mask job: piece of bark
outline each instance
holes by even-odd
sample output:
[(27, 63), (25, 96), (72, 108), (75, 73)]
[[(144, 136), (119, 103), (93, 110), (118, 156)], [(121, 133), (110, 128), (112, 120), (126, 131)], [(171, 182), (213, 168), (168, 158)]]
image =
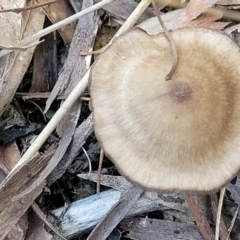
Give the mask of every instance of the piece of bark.
[[(165, 207), (170, 209), (174, 209), (180, 211), (189, 213), (188, 208), (182, 195), (177, 193), (167, 194), (161, 194), (154, 192), (147, 191), (140, 197), (146, 200), (149, 200), (154, 203), (159, 204), (160, 204)], [(120, 191), (124, 191), (133, 186), (132, 185), (132, 184), (125, 179), (125, 178), (121, 176), (117, 176), (105, 175), (102, 174), (100, 178), (100, 184), (109, 187), (113, 188)], [(98, 174), (96, 173), (91, 173), (89, 174), (78, 174), (78, 177), (96, 182), (98, 181)]]
[(93, 128), (92, 115), (90, 115), (76, 130), (73, 137), (72, 141), (63, 157), (54, 170), (50, 175), (47, 180), (48, 181), (48, 185), (50, 185), (62, 176), (66, 170), (67, 169), (78, 154), (81, 149), (81, 148), (85, 143), (87, 139), (93, 131)]
[[(5, 171), (0, 171), (0, 183), (4, 180), (8, 173), (13, 169), (15, 165), (21, 157), (21, 155), (16, 143), (12, 142), (13, 143), (10, 143), (0, 147), (0, 162), (2, 167), (4, 167), (4, 168), (0, 170), (4, 170)], [(25, 238), (25, 234), (28, 227), (28, 213), (26, 212), (19, 220), (17, 224), (13, 227), (7, 235), (4, 240), (22, 240)], [(4, 175), (1, 174), (3, 173)]]
[[(47, 92), (51, 91), (55, 84), (57, 79), (57, 46), (56, 42), (55, 33), (51, 33), (44, 37), (45, 41), (38, 45), (35, 50), (33, 60), (33, 73), (31, 85), (30, 92)], [(44, 26), (45, 28), (49, 26), (50, 26), (50, 21), (46, 18)]]
[[(219, 30), (224, 28), (225, 26), (229, 24), (229, 22), (217, 22), (215, 21), (222, 17), (213, 15), (214, 16), (203, 14), (199, 17), (191, 21), (182, 23), (184, 25), (180, 25), (180, 21), (177, 26), (178, 28), (187, 27), (203, 27), (215, 30)], [(139, 27), (144, 30), (148, 32), (147, 33), (151, 35), (155, 35), (163, 32), (163, 30), (157, 18), (158, 17), (153, 17), (139, 24), (138, 27)], [(182, 10), (175, 10), (162, 15), (161, 16), (161, 17), (167, 29), (172, 30), (173, 26), (171, 24), (175, 18), (177, 18), (179, 14), (180, 14)]]
[(202, 235), (205, 240), (214, 240), (215, 238), (212, 230), (206, 218), (203, 208), (204, 208), (201, 203), (197, 195), (195, 194), (185, 194), (185, 198), (188, 205), (191, 211), (197, 225)]
[[(65, 237), (72, 238), (77, 236), (90, 230), (96, 225), (105, 217), (107, 213), (119, 200), (121, 196), (121, 192), (113, 189), (102, 192), (98, 195), (93, 195), (87, 198), (82, 199), (72, 203), (70, 207), (64, 216), (58, 228), (61, 229), (62, 233)], [(165, 209), (165, 207), (147, 200), (143, 199), (139, 199), (133, 206), (129, 212), (128, 211), (127, 217), (133, 216), (151, 211), (153, 211)], [(50, 213), (59, 218), (64, 208), (60, 208), (52, 211)], [(48, 218), (50, 222), (54, 223), (56, 219), (50, 216), (49, 214)]]
[[(137, 6), (137, 3), (131, 0), (122, 0), (120, 1), (114, 1), (111, 3), (104, 6), (103, 9), (104, 10), (109, 14), (115, 18), (121, 20), (126, 20)], [(153, 10), (149, 8), (140, 16), (140, 17), (137, 22), (138, 23), (139, 23), (151, 17), (155, 16)], [(99, 1), (100, 0), (96, 1), (99, 2)]]
[(38, 184), (35, 184), (37, 178), (41, 178), (41, 173), (47, 165), (48, 161), (52, 157), (54, 150), (40, 156), (36, 156), (31, 159), (24, 164), (16, 168), (16, 170), (6, 177), (0, 186), (0, 240), (4, 239), (13, 226), (18, 222), (20, 218), (26, 211), (41, 192), (44, 185), (44, 179), (41, 179)]
[[(73, 15), (74, 13), (73, 9), (70, 7), (68, 1), (64, 0), (63, 0), (56, 2), (56, 3), (44, 6), (43, 8), (45, 11), (45, 13), (50, 21), (52, 22), (52, 24), (56, 23)], [(76, 22), (72, 22), (72, 23), (66, 25), (59, 29), (58, 30), (58, 31), (62, 38), (64, 42), (69, 47), (72, 40), (74, 35), (74, 31), (76, 26)], [(43, 4), (45, 1), (47, 4), (47, 0), (42, 0)]]
[[(197, 18), (200, 14), (205, 12), (207, 8), (209, 8), (217, 2), (219, 0), (207, 0), (203, 1), (190, 1), (187, 6), (178, 13), (177, 16), (172, 19), (169, 24), (170, 29), (177, 29), (187, 25), (189, 22)], [(221, 18), (221, 17), (222, 16), (218, 17)]]
[[(74, 88), (83, 75), (85, 74), (90, 65), (91, 56), (80, 56), (81, 50), (88, 51), (92, 49), (95, 36), (97, 29), (97, 17), (96, 12), (92, 12), (80, 18), (70, 47), (70, 48), (68, 57), (64, 65), (63, 70), (60, 75), (58, 81), (55, 86), (50, 96), (47, 101), (46, 108), (47, 110), (53, 100), (57, 95), (60, 91), (63, 94), (69, 94)], [(61, 138), (58, 149), (53, 157), (52, 161), (57, 163), (61, 160), (65, 153), (72, 139), (75, 132), (80, 113), (81, 107), (81, 101), (77, 100), (62, 120), (57, 127), (57, 131)], [(93, 1), (85, 0), (83, 2), (82, 9), (90, 7), (93, 3)]]
[(30, 123), (32, 124), (27, 124), (24, 126), (13, 126), (6, 129), (1, 127), (0, 128), (0, 146), (11, 142), (15, 140), (20, 137), (26, 136), (26, 135), (35, 131), (43, 128), (43, 126), (42, 124), (34, 123)]
[(144, 191), (144, 190), (138, 187), (132, 186), (123, 192), (119, 200), (116, 204), (106, 215), (102, 221), (97, 225), (88, 237), (87, 240), (99, 240), (106, 239), (110, 234), (113, 230), (126, 215), (132, 207), (140, 197)]
[(203, 239), (198, 229), (195, 225), (191, 224), (176, 222), (165, 220), (154, 219), (146, 218), (130, 218), (121, 222), (120, 226), (124, 231), (128, 231), (127, 237), (131, 239), (151, 240), (161, 239), (168, 240), (175, 240), (179, 239), (184, 240), (203, 240)]
[[(96, 12), (92, 12), (86, 15), (85, 15), (79, 19), (72, 42), (70, 47), (68, 56), (63, 68), (60, 74), (57, 82), (46, 103), (45, 113), (49, 109), (50, 105), (59, 93), (66, 94), (68, 95), (71, 91), (76, 85), (86, 72), (90, 65), (91, 60), (91, 56), (81, 56), (79, 52), (88, 52), (92, 50), (97, 30), (97, 20), (98, 18)], [(93, 1), (84, 0), (82, 8), (84, 9), (91, 5)], [(68, 123), (70, 121), (68, 118)]]

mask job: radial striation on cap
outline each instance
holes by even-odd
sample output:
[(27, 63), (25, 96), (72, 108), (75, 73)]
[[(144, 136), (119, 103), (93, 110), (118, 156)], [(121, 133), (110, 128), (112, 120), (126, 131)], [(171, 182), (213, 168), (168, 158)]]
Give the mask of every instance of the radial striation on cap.
[(151, 36), (140, 30), (134, 29), (117, 38), (113, 42), (100, 56), (94, 64), (91, 74), (91, 83), (90, 88), (93, 111), (94, 127), (96, 135), (104, 151), (109, 158), (114, 163), (121, 174), (131, 181), (145, 188), (153, 190), (207, 192), (219, 189), (236, 175), (240, 168), (240, 69), (239, 65), (240, 55), (238, 46), (225, 34), (211, 30), (198, 28), (185, 28), (171, 32), (177, 48), (178, 56), (178, 66), (170, 81), (164, 81), (172, 65), (172, 56), (169, 44), (163, 34)]

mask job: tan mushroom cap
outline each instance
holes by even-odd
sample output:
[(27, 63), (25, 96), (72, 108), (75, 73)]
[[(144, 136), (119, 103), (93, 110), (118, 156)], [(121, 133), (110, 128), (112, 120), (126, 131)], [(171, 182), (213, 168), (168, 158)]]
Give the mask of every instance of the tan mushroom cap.
[(184, 28), (171, 33), (177, 47), (179, 62), (171, 81), (164, 81), (172, 65), (172, 57), (169, 44), (164, 35), (151, 36), (140, 30), (134, 29), (117, 38), (95, 63), (91, 73), (91, 96), (93, 109), (95, 133), (107, 156), (113, 161), (120, 173), (128, 179), (148, 189), (179, 191), (207, 192), (219, 189), (236, 175), (240, 168), (240, 55), (238, 46), (226, 35), (212, 30), (197, 28)]

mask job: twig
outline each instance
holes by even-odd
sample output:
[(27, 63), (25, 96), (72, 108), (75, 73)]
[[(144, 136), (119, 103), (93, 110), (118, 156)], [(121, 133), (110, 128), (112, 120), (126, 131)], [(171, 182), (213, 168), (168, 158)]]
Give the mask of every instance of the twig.
[(102, 163), (103, 163), (104, 153), (103, 149), (101, 148), (100, 152), (99, 163), (97, 177), (97, 193), (99, 196), (100, 190), (100, 185), (101, 177), (100, 179), (101, 175)]
[(47, 121), (46, 117), (43, 111), (39, 105), (33, 101), (29, 99), (28, 100), (28, 101), (37, 107), (42, 114), (44, 119), (45, 124)]
[[(212, 208), (213, 216), (216, 222), (217, 217), (218, 207), (218, 203), (219, 201), (216, 193), (214, 193), (210, 195), (211, 203)], [(221, 218), (219, 229), (219, 233), (220, 237), (221, 240), (226, 240), (228, 236), (228, 230), (222, 217)], [(231, 240), (230, 238), (229, 240)]]
[(172, 63), (172, 67), (170, 71), (166, 76), (165, 79), (166, 81), (171, 80), (172, 76), (174, 73), (176, 69), (178, 61), (178, 58), (176, 46), (174, 41), (171, 35), (167, 29), (160, 15), (157, 7), (156, 2), (155, 0), (152, 0), (152, 4), (156, 15), (164, 32), (165, 36), (169, 43), (172, 51), (173, 60)]
[(92, 171), (92, 167), (90, 158), (89, 157), (87, 152), (83, 146), (82, 148), (84, 153), (88, 161), (89, 165), (89, 170), (88, 175), (90, 175)]
[(91, 55), (95, 54), (99, 54), (103, 52), (105, 48), (105, 46), (101, 48), (100, 49), (87, 52), (80, 52), (80, 55), (83, 56)]
[(215, 240), (218, 240), (219, 238), (219, 232), (220, 226), (221, 214), (223, 202), (224, 197), (225, 193), (225, 189), (226, 190), (224, 187), (223, 189), (221, 189), (219, 200), (218, 209), (216, 223), (215, 236)]
[(52, 4), (60, 0), (51, 0), (51, 1), (44, 3), (40, 3), (32, 5), (26, 6), (27, 7), (18, 8), (6, 9), (0, 10), (0, 13), (4, 13), (11, 12), (19, 13), (23, 11), (31, 10), (36, 8), (43, 7), (43, 6)]

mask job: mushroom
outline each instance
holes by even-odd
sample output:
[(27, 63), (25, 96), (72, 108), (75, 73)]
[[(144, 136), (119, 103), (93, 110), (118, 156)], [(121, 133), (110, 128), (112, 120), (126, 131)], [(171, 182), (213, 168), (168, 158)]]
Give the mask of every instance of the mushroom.
[(172, 65), (171, 51), (168, 42), (163, 34), (152, 36), (136, 28), (115, 39), (111, 45), (100, 56), (95, 62), (90, 75), (91, 81), (90, 89), (92, 102), (94, 125), (96, 135), (104, 151), (108, 157), (116, 166), (120, 173), (132, 182), (147, 189), (169, 191), (208, 192), (219, 189), (236, 175), (240, 168), (240, 69), (239, 64), (240, 60), (239, 47), (225, 34), (212, 30), (200, 28), (185, 28), (176, 30), (171, 33), (177, 48), (179, 62), (177, 68), (170, 81), (166, 82), (165, 77)]

